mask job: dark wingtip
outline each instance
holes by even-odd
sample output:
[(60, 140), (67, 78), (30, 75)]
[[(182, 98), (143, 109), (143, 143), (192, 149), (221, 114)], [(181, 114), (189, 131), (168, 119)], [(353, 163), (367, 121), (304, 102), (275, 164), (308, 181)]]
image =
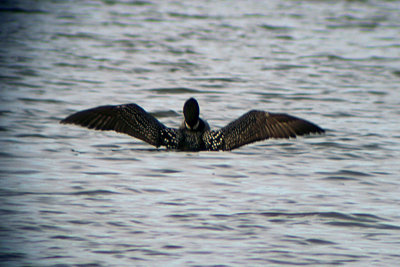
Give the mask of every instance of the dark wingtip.
[(84, 110), (73, 114), (63, 119), (58, 123), (63, 124), (71, 124), (83, 126), (88, 128), (92, 129), (95, 127), (91, 127), (89, 123), (93, 120), (87, 115), (90, 115), (90, 111), (89, 113), (88, 110)]
[(317, 125), (311, 122), (307, 121), (306, 121), (310, 126), (310, 133), (322, 134), (325, 133), (325, 130)]
[(77, 112), (73, 114), (72, 114), (61, 120), (60, 121), (59, 123), (62, 124), (76, 124), (77, 122), (76, 118), (79, 117), (80, 114), (84, 112), (82, 111), (78, 112)]
[[(325, 134), (325, 130), (320, 127), (317, 125), (308, 121), (304, 121), (307, 123), (307, 128), (305, 132), (302, 134), (305, 134), (305, 135), (309, 134), (313, 134), (320, 135)], [(301, 134), (299, 134), (299, 135), (303, 135)]]
[(70, 117), (67, 117), (59, 121), (60, 124), (70, 124), (71, 122), (67, 119)]

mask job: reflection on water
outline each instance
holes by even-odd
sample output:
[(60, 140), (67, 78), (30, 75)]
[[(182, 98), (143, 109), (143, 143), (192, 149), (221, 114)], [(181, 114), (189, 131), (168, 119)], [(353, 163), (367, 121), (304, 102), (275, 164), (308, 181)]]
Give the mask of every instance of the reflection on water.
[[(25, 1), (0, 3), (1, 96), (0, 115), (0, 167), (1, 261), (8, 266), (18, 265), (50, 266), (61, 264), (105, 266), (156, 265), (162, 261), (177, 265), (262, 265), (266, 264), (309, 265), (363, 264), (394, 265), (399, 261), (398, 251), (400, 226), (398, 213), (399, 193), (399, 89), (399, 9), (396, 1), (268, 1), (203, 2), (185, 1), (98, 1), (75, 3), (48, 0), (32, 3)], [(71, 126), (59, 125), (59, 120), (75, 111), (105, 104), (137, 103), (169, 126), (176, 127), (180, 124), (182, 103), (192, 95), (198, 99), (203, 117), (215, 128), (220, 127), (252, 108), (291, 114), (309, 119), (329, 131), (322, 137), (314, 136), (290, 140), (271, 140), (252, 144), (231, 152), (177, 152), (154, 148), (136, 139), (110, 132), (97, 132)]]

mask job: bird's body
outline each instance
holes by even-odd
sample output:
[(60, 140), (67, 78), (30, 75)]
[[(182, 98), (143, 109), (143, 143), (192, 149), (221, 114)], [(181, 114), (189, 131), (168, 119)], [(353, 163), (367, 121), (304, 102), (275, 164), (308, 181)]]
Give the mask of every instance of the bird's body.
[(164, 146), (168, 149), (172, 149), (186, 151), (198, 151), (207, 150), (211, 151), (224, 150), (231, 150), (250, 143), (271, 138), (287, 138), (314, 133), (324, 133), (325, 131), (318, 126), (310, 122), (290, 115), (279, 113), (272, 113), (255, 110), (251, 110), (219, 130), (211, 130), (207, 122), (199, 117), (200, 110), (197, 102), (194, 98), (190, 98), (185, 103), (183, 111), (185, 118), (180, 128), (176, 129), (167, 127), (139, 106), (135, 104), (130, 104), (111, 106), (102, 106), (81, 111), (71, 115), (61, 121), (61, 123), (70, 124), (74, 124), (97, 130), (112, 130), (130, 135), (157, 147)]

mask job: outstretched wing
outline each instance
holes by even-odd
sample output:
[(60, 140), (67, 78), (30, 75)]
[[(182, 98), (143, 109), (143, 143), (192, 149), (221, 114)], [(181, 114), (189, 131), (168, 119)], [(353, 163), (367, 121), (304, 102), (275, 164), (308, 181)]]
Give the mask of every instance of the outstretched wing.
[(166, 138), (173, 139), (177, 133), (172, 129), (168, 128), (138, 105), (134, 104), (125, 104), (112, 106), (114, 105), (101, 106), (85, 110), (72, 114), (60, 122), (64, 124), (74, 124), (97, 130), (113, 130), (117, 132), (126, 134), (142, 140), (157, 147), (165, 145)]
[(324, 133), (325, 131), (318, 126), (308, 121), (287, 114), (279, 113), (271, 113), (262, 111), (252, 110), (233, 121), (218, 131), (211, 131), (207, 136), (205, 142), (210, 148), (210, 150), (231, 150), (236, 148), (253, 142), (271, 138), (287, 138), (314, 133)]

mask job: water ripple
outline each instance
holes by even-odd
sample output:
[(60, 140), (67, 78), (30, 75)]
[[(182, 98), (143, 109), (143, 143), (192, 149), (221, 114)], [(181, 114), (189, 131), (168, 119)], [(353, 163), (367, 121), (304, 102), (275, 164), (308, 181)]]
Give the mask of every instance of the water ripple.
[(202, 92), (196, 89), (180, 87), (176, 87), (178, 88), (154, 88), (147, 91), (149, 91), (154, 92), (160, 94), (198, 94)]
[[(400, 260), (398, 251), (400, 235), (398, 208), (400, 141), (398, 121), (399, 109), (399, 14), (397, 1), (307, 1), (307, 7), (294, 1), (232, 1), (227, 5), (220, 1), (111, 1), (82, 2), (39, 1), (24, 7), (17, 1), (7, 1), (0, 6), (0, 84), (0, 158), (0, 261), (6, 266), (146, 266), (169, 262), (170, 266), (303, 265), (361, 265), (396, 266)], [(100, 105), (124, 103), (133, 100), (163, 122), (177, 126), (184, 100), (192, 96), (198, 98), (202, 116), (212, 125), (220, 126), (252, 109), (287, 113), (313, 121), (327, 130), (327, 135), (285, 140), (266, 140), (229, 152), (180, 153), (156, 148), (127, 136), (59, 125), (59, 120), (78, 110)]]

